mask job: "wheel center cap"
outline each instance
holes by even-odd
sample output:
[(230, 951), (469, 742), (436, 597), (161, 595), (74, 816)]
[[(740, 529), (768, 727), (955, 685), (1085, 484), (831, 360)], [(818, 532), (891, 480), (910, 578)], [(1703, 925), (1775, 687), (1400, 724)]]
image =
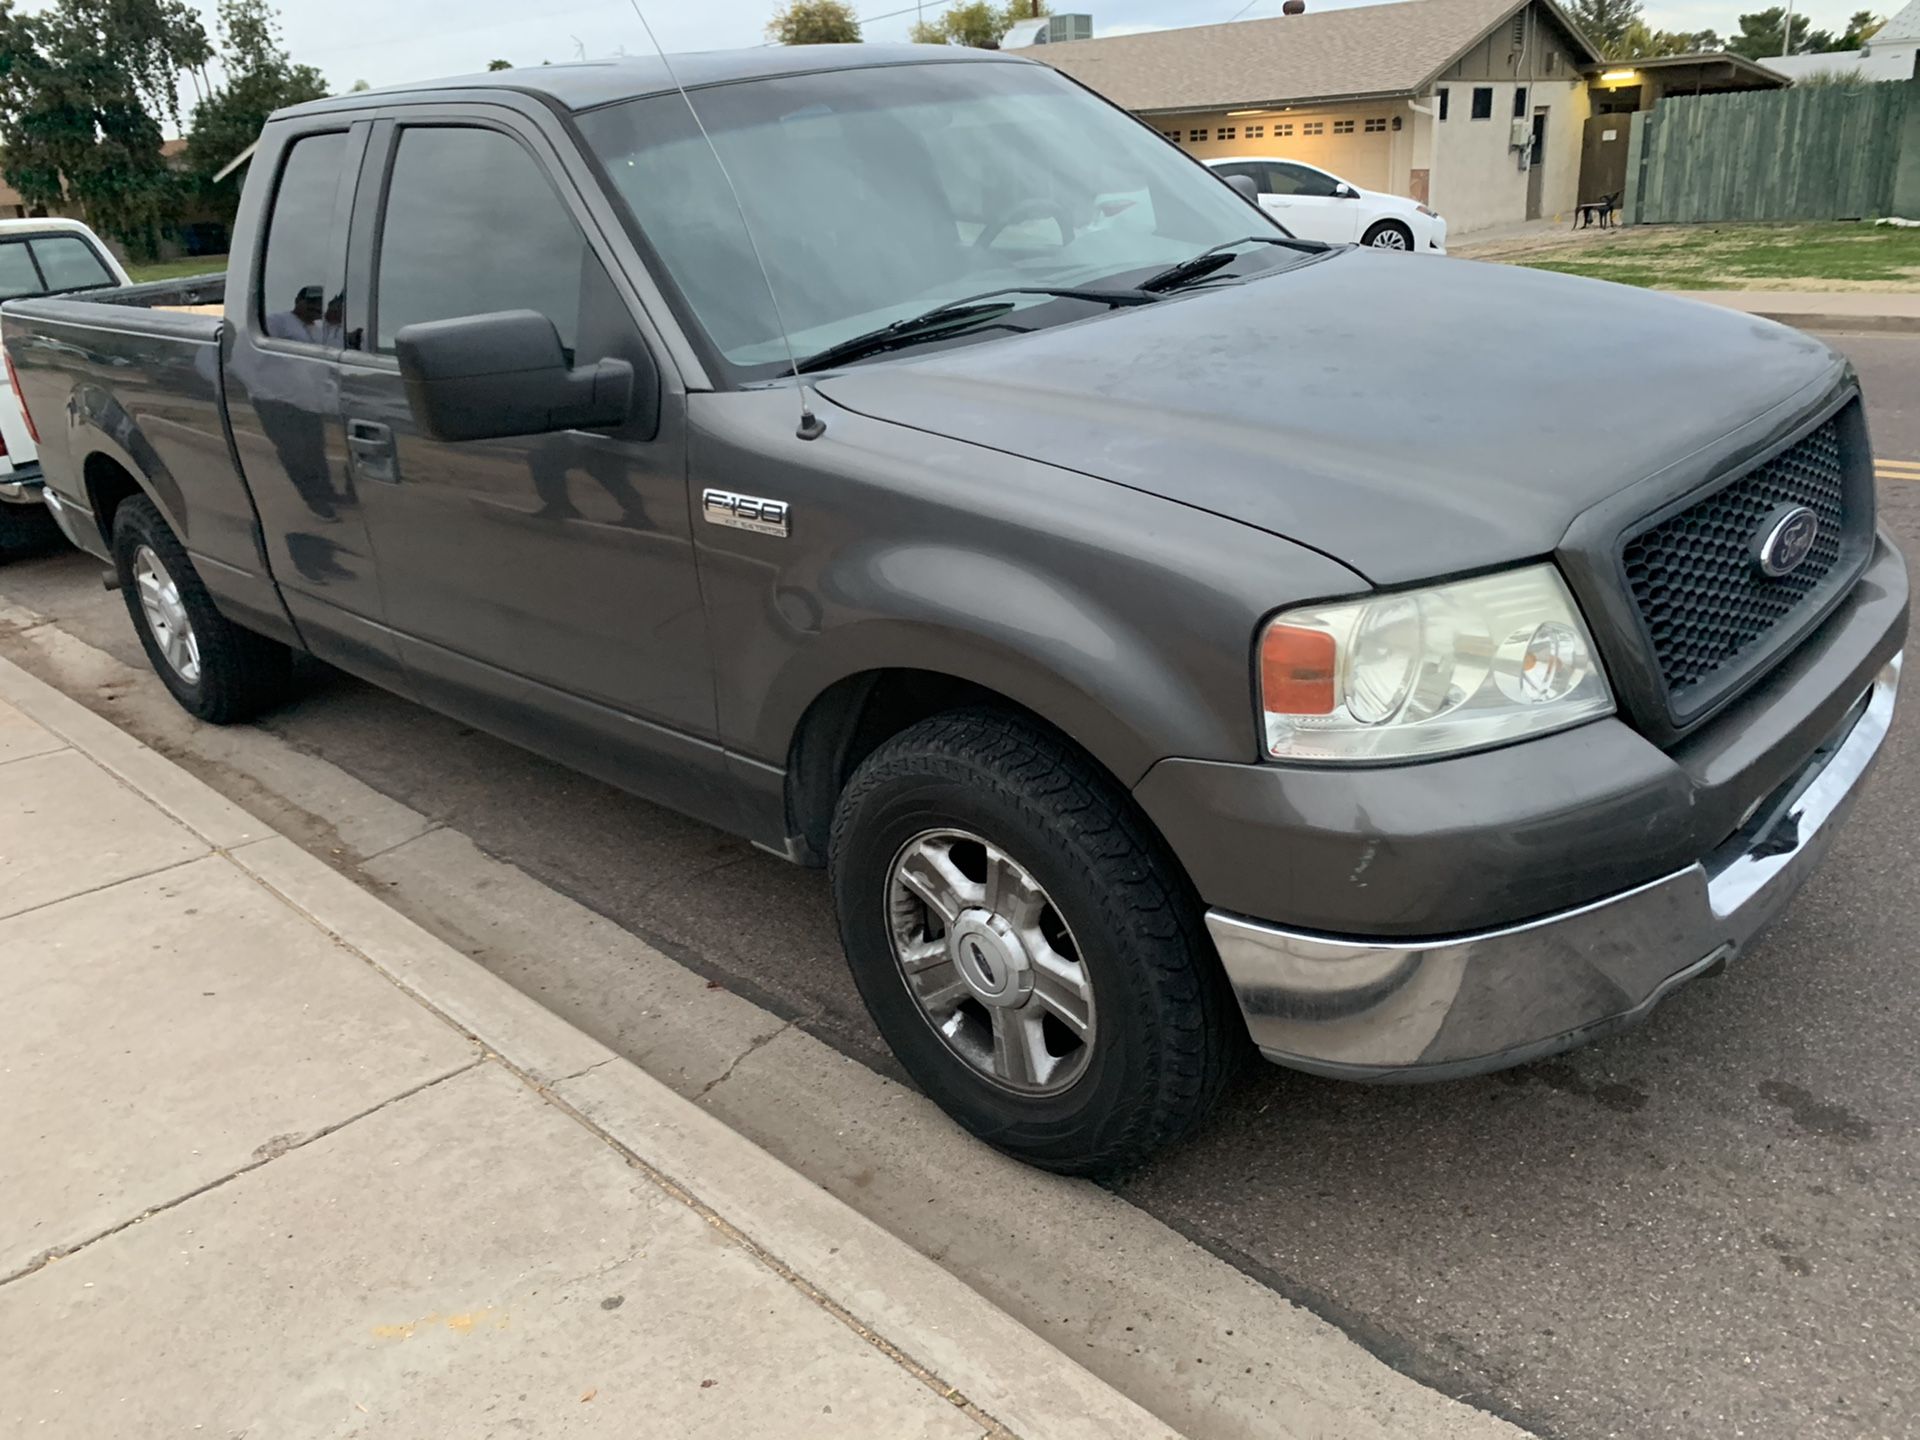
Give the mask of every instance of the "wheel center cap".
[(1023, 1004), (1032, 987), (1029, 959), (1011, 924), (1001, 916), (981, 908), (964, 911), (948, 933), (948, 953), (960, 975), (977, 999), (990, 1006), (1012, 1007)]

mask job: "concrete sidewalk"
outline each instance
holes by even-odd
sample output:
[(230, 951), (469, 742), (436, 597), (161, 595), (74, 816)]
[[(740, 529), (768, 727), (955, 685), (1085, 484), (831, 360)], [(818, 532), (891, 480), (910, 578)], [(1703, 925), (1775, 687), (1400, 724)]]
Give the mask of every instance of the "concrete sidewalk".
[(0, 1106), (0, 1429), (23, 1435), (570, 1435), (1147, 1437), (1173, 1432), (955, 1279), (651, 1078), (432, 937), (157, 754), (11, 664), (0, 660), (0, 1016), (6, 1017), (5, 1104)]

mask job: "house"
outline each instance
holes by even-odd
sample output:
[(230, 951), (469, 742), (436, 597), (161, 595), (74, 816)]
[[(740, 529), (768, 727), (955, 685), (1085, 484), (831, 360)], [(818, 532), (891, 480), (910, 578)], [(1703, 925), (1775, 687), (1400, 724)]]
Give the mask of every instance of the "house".
[(1860, 49), (1769, 58), (1760, 62), (1770, 69), (1795, 81), (1824, 71), (1868, 81), (1902, 81), (1920, 76), (1920, 0), (1912, 0)]
[(1445, 214), (1454, 233), (1569, 212), (1577, 201), (1585, 122), (1592, 111), (1587, 75), (1601, 67), (1600, 57), (1553, 0), (1414, 0), (1033, 47), (1021, 53), (1055, 67), (1146, 119), (1199, 159), (1276, 153), (1321, 166), (1361, 186), (1413, 196)]

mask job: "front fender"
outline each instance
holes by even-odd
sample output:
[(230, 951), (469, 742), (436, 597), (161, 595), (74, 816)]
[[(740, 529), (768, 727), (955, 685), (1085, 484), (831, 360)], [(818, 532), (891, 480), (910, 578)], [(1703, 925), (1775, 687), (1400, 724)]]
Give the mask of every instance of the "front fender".
[(729, 747), (773, 766), (785, 766), (795, 729), (816, 697), (850, 676), (891, 668), (928, 671), (971, 682), (1017, 702), (1069, 735), (1128, 786), (1166, 755), (1248, 761), (1258, 754), (1251, 684), (1253, 640), (1259, 620), (1281, 604), (1366, 590), (1360, 577), (1326, 557), (1236, 522), (1103, 480), (827, 407), (827, 434), (812, 442), (794, 440), (791, 391), (697, 396), (693, 475), (723, 475), (730, 490), (788, 502), (791, 534), (783, 538), (696, 522), (714, 653), (722, 735)]

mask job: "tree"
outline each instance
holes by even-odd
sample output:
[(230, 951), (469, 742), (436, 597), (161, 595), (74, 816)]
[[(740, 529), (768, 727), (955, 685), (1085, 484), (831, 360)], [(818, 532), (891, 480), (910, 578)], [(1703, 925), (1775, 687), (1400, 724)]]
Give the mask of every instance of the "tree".
[(1633, 60), (1716, 51), (1723, 49), (1720, 37), (1715, 31), (1683, 32), (1654, 30), (1637, 18), (1630, 26), (1621, 42), (1605, 51), (1605, 58), (1612, 60)]
[(486, 65), (487, 72), (493, 72), (509, 70), (513, 68), (513, 62), (505, 59), (492, 59)]
[(293, 64), (280, 42), (276, 15), (267, 0), (219, 0), (220, 57), (225, 82), (195, 106), (186, 154), (187, 170), (204, 204), (230, 221), (238, 205), (239, 187), (231, 182), (217, 183), (212, 178), (257, 138), (268, 115), (284, 107), (323, 97), (328, 91), (321, 73), (312, 66)]
[(775, 13), (766, 26), (765, 33), (769, 41), (784, 45), (800, 45), (859, 42), (862, 38), (859, 24), (851, 6), (842, 0), (788, 0), (787, 4)]
[(52, 208), (75, 204), (92, 223), (143, 256), (155, 253), (161, 228), (173, 210), (179, 185), (161, 154), (161, 116), (179, 124), (178, 80), (210, 59), (211, 49), (197, 15), (184, 0), (61, 0), (33, 14), (16, 13), (11, 0), (0, 0), (0, 143), (6, 154), (0, 170), (30, 206)]
[(1606, 58), (1625, 58), (1628, 53), (1624, 48), (1630, 31), (1637, 25), (1643, 31), (1651, 33), (1642, 21), (1642, 0), (1573, 0), (1567, 7), (1567, 13), (1581, 31)]
[(910, 32), (910, 40), (920, 44), (947, 44), (995, 50), (1010, 27), (1019, 20), (1051, 14), (1050, 5), (1029, 0), (1006, 0), (997, 6), (989, 0), (970, 0), (966, 3), (952, 5), (933, 20), (916, 22)]
[(1785, 12), (1783, 7), (1775, 6), (1755, 13), (1740, 15), (1740, 32), (1727, 42), (1726, 50), (1754, 61), (1804, 51), (1810, 23), (1804, 14), (1796, 13), (1792, 18), (1792, 45), (1787, 44), (1784, 32)]

